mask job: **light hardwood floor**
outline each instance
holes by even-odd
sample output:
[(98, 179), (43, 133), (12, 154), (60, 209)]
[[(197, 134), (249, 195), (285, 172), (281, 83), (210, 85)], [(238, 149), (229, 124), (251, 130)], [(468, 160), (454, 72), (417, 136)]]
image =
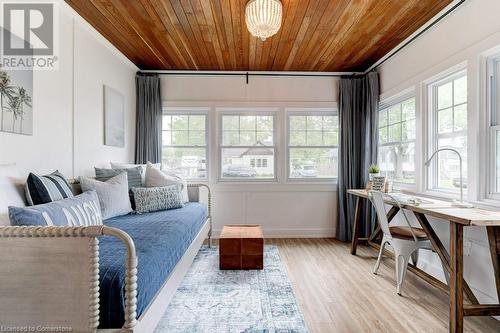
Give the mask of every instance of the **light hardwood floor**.
[[(377, 252), (365, 246), (358, 247), (358, 256), (352, 256), (349, 252), (349, 244), (330, 239), (266, 239), (266, 244), (277, 244), (287, 270), (310, 332), (448, 332), (448, 300), (447, 295), (424, 282), (408, 271), (403, 290), (403, 296), (398, 296), (395, 291), (395, 282), (394, 261), (384, 257), (378, 275), (372, 274)], [(467, 317), (465, 321), (465, 332), (500, 332), (500, 322), (490, 317)]]

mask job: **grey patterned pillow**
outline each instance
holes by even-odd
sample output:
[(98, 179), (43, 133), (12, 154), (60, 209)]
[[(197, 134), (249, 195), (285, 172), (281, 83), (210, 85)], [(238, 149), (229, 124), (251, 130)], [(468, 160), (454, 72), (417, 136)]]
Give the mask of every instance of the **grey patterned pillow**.
[(184, 207), (181, 191), (182, 189), (181, 185), (175, 184), (177, 185), (173, 185), (162, 187), (140, 188), (132, 188), (134, 195), (136, 209), (136, 213), (145, 213), (176, 208)]
[(140, 166), (136, 167), (122, 169), (111, 169), (99, 168), (95, 167), (95, 179), (104, 182), (124, 172), (128, 173), (127, 174), (129, 188), (138, 187), (142, 187), (142, 168)]

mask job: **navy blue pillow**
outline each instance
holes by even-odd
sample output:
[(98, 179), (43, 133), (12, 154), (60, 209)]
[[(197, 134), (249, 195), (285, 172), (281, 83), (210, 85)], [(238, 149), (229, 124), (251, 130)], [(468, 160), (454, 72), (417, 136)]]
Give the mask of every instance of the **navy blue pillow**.
[(51, 174), (42, 176), (31, 173), (29, 175), (25, 185), (25, 193), (27, 202), (29, 206), (48, 203), (68, 198), (73, 197), (71, 187), (64, 176), (57, 170)]

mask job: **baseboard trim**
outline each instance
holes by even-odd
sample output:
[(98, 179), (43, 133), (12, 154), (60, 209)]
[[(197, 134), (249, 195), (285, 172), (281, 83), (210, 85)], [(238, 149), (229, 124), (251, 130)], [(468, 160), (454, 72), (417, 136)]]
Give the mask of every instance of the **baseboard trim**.
[[(263, 233), (265, 238), (335, 238), (335, 229), (331, 228), (304, 229), (270, 229), (263, 227)], [(214, 239), (218, 239), (222, 229), (214, 229), (213, 233)]]

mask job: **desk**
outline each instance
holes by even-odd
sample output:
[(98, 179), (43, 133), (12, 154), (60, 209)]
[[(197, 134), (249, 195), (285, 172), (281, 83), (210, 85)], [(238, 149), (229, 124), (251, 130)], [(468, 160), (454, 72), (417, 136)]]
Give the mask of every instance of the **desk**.
[[(463, 332), (463, 316), (487, 316), (500, 315), (500, 304), (485, 305), (479, 303), (467, 283), (463, 278), (463, 228), (469, 226), (482, 226), (487, 228), (489, 246), (495, 275), (495, 279), (498, 298), (500, 299), (500, 212), (490, 211), (477, 208), (460, 208), (454, 207), (448, 202), (423, 198), (424, 202), (418, 206), (405, 202), (401, 202), (402, 208), (412, 211), (415, 215), (422, 228), (426, 233), (434, 249), (439, 256), (445, 269), (445, 275), (449, 274), (448, 286), (413, 265), (409, 265), (409, 270), (421, 278), (449, 294), (450, 304), (449, 332)], [(370, 237), (366, 238), (359, 237), (362, 214), (363, 201), (368, 198), (368, 192), (364, 190), (354, 190), (348, 190), (348, 194), (355, 196), (356, 200), (355, 218), (353, 227), (351, 249), (351, 254), (355, 255), (357, 246), (359, 241), (365, 241), (374, 248), (379, 248), (377, 241), (382, 232), (378, 226)], [(450, 253), (446, 250), (428, 221), (427, 215), (447, 221), (450, 225)], [(389, 222), (395, 217), (399, 210), (395, 202), (387, 198), (386, 203), (392, 206), (387, 215)], [(464, 304), (463, 293), (467, 296), (470, 304)]]

